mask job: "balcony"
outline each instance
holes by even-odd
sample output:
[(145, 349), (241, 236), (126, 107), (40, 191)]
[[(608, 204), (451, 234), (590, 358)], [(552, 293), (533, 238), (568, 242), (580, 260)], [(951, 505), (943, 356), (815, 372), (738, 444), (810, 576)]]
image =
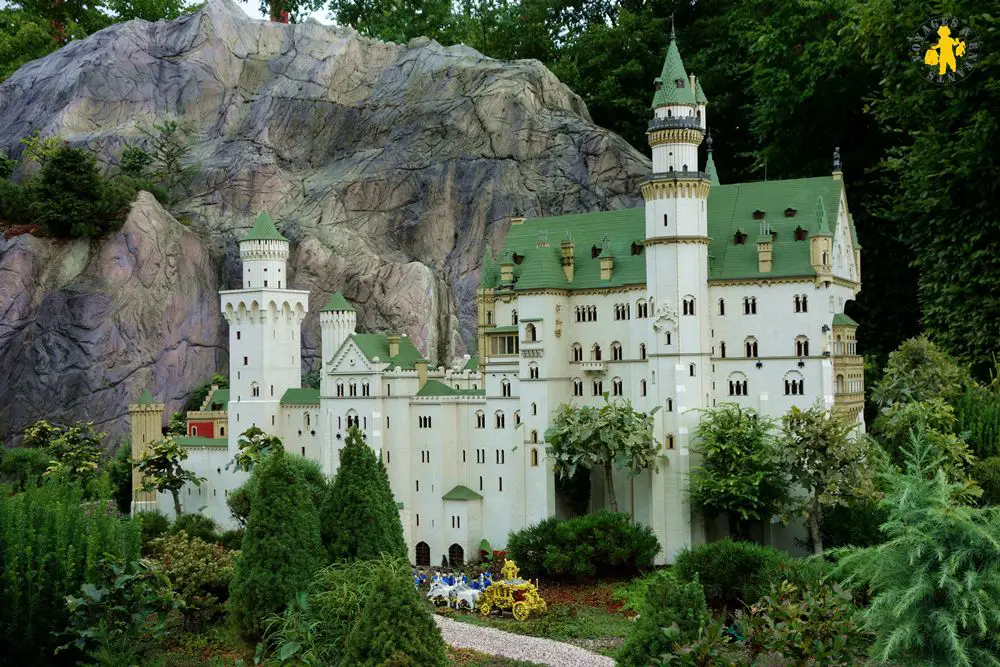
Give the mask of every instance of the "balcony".
[(583, 361), (579, 362), (581, 370), (585, 372), (598, 373), (602, 373), (606, 371), (606, 361), (592, 361)]

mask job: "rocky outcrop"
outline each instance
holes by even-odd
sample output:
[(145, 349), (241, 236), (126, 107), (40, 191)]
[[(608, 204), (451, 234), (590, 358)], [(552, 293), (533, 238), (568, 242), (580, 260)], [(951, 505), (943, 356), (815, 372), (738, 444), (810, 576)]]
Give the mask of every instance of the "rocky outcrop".
[[(313, 23), (286, 25), (251, 20), (229, 0), (211, 0), (202, 11), (171, 22), (118, 24), (28, 65), (0, 85), (0, 149), (18, 151), (18, 139), (37, 129), (95, 149), (111, 169), (125, 143), (144, 143), (139, 128), (173, 117), (192, 129), (197, 174), (174, 214), (190, 223), (189, 231), (178, 229), (175, 245), (150, 239), (161, 259), (148, 268), (142, 254), (124, 255), (137, 276), (177, 267), (176, 280), (158, 281), (155, 295), (118, 269), (99, 265), (102, 257), (117, 257), (130, 228), (102, 244), (60, 243), (21, 237), (0, 244), (0, 266), (11, 279), (0, 287), (0, 434), (12, 432), (35, 413), (115, 420), (143, 372), (158, 398), (177, 399), (213, 371), (222, 329), (214, 287), (239, 288), (236, 241), (260, 210), (267, 210), (292, 242), (291, 286), (312, 291), (313, 311), (337, 288), (358, 306), (360, 329), (406, 331), (433, 360), (445, 360), (471, 347), (477, 271), (486, 239), (499, 244), (511, 214), (533, 216), (636, 205), (639, 182), (648, 171), (648, 161), (617, 136), (592, 124), (583, 101), (536, 61), (496, 62), (465, 46), (445, 47), (423, 38), (402, 46), (364, 38), (352, 31)], [(149, 298), (193, 319), (165, 331), (148, 319)], [(305, 327), (305, 359), (315, 364), (319, 337), (313, 312)], [(145, 199), (132, 217), (157, 218)], [(111, 314), (125, 312), (129, 325), (106, 324)], [(198, 245), (198, 259), (173, 255)], [(8, 367), (19, 374), (7, 380)]]

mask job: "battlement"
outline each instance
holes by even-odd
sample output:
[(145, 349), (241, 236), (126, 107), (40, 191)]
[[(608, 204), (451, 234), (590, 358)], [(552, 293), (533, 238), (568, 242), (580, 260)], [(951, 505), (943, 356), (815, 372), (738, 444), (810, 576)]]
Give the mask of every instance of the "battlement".
[(222, 312), (227, 321), (246, 322), (264, 321), (269, 318), (272, 322), (280, 316), (290, 317), (295, 316), (301, 321), (308, 311), (308, 302), (309, 292), (302, 290), (232, 290), (220, 292)]
[(289, 255), (289, 245), (288, 241), (267, 239), (265, 240), (245, 240), (240, 242), (240, 257), (242, 261), (253, 260), (271, 260), (286, 261)]

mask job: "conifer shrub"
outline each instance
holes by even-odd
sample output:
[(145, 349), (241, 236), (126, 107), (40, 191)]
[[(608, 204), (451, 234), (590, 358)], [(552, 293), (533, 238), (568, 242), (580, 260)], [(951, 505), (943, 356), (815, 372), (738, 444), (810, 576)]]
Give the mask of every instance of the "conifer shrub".
[(636, 523), (625, 513), (601, 512), (564, 521), (553, 517), (509, 535), (507, 551), (525, 575), (544, 576), (556, 579), (570, 579), (583, 577), (628, 576), (652, 567), (653, 561), (660, 548), (657, 538), (649, 527)]
[(63, 631), (67, 624), (66, 595), (77, 594), (82, 584), (95, 582), (99, 576), (98, 563), (105, 556), (131, 562), (138, 558), (140, 549), (139, 523), (106, 510), (103, 504), (85, 502), (83, 491), (74, 485), (48, 483), (8, 498), (0, 496), (0, 635), (4, 641), (2, 653), (13, 664), (47, 664), (58, 641), (54, 633)]
[(146, 511), (144, 512), (138, 512), (134, 515), (140, 528), (141, 534), (141, 541), (144, 546), (151, 541), (168, 533), (171, 525), (170, 520), (162, 513), (155, 511)]
[(24, 225), (33, 223), (34, 219), (31, 210), (31, 193), (28, 186), (0, 178), (0, 220), (10, 225)]
[(703, 587), (706, 600), (709, 606), (716, 610), (728, 609), (732, 613), (744, 604), (752, 604), (767, 594), (773, 582), (777, 579), (789, 560), (787, 555), (773, 548), (745, 541), (736, 541), (727, 538), (682, 551), (678, 556), (672, 569), (680, 581), (699, 581)]
[(183, 514), (176, 518), (170, 529), (171, 534), (177, 534), (184, 531), (189, 538), (197, 538), (210, 544), (218, 543), (219, 539), (219, 527), (217, 523), (209, 517), (199, 514), (192, 513), (188, 514)]
[[(295, 474), (301, 476), (311, 498), (317, 509), (321, 508), (327, 491), (328, 484), (318, 462), (296, 455), (291, 455), (287, 463), (295, 469)], [(245, 526), (250, 514), (251, 500), (255, 492), (255, 479), (252, 475), (245, 483), (230, 493), (226, 501), (232, 517), (237, 521), (240, 526)]]
[(344, 446), (340, 453), (340, 466), (322, 505), (323, 529), (323, 540), (333, 561), (355, 559), (370, 560), (379, 558), (383, 554), (399, 558), (406, 558), (406, 550), (399, 513), (384, 466), (376, 457), (374, 452), (363, 440), (359, 429), (352, 427), (348, 432)]
[[(650, 577), (639, 608), (640, 614), (616, 658), (620, 667), (645, 667), (650, 664), (653, 658), (669, 651), (674, 644), (685, 644), (698, 638), (702, 629), (710, 619), (703, 588), (697, 581), (681, 582), (669, 571), (660, 571)], [(663, 630), (675, 627), (675, 632), (668, 633)]]
[(255, 467), (252, 476), (254, 489), (241, 556), (238, 560), (230, 588), (231, 608), (238, 627), (246, 637), (255, 638), (262, 634), (265, 620), (269, 615), (281, 612), (298, 593), (306, 589), (315, 572), (327, 562), (320, 537), (319, 516), (300, 466), (295, 465), (293, 456), (279, 449)]
[(228, 551), (238, 551), (242, 549), (242, 542), (244, 537), (245, 531), (243, 528), (237, 528), (224, 531), (220, 534), (219, 543)]
[(37, 485), (51, 462), (48, 454), (42, 450), (24, 447), (6, 449), (0, 448), (0, 480), (11, 483), (19, 490), (24, 490), (28, 487)]
[(444, 642), (430, 611), (413, 585), (411, 577), (404, 571), (397, 570), (378, 578), (347, 638), (341, 667), (402, 667), (406, 666), (443, 667), (450, 664), (446, 656)]
[(152, 541), (149, 545), (149, 551), (171, 583), (172, 589), (183, 602), (183, 612), (186, 629), (196, 630), (222, 613), (224, 604), (228, 597), (230, 583), (234, 569), (234, 560), (238, 555), (227, 551), (222, 545), (208, 542), (180, 531)]

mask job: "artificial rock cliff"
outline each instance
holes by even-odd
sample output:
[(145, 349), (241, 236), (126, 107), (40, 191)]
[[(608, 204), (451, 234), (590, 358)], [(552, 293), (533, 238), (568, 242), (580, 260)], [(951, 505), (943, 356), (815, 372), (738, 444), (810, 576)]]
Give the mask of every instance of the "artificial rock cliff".
[(359, 310), (359, 330), (402, 330), (433, 360), (445, 363), (471, 346), (474, 329), (474, 293), (485, 242), (499, 245), (511, 215), (536, 216), (637, 205), (638, 184), (649, 170), (649, 161), (616, 135), (593, 125), (583, 101), (536, 61), (496, 61), (464, 46), (444, 47), (424, 38), (400, 45), (363, 38), (353, 31), (317, 24), (284, 25), (251, 20), (230, 0), (210, 0), (203, 10), (171, 22), (118, 24), (29, 64), (0, 85), (0, 150), (19, 153), (18, 139), (38, 130), (93, 149), (112, 170), (124, 145), (144, 143), (139, 129), (172, 117), (191, 127), (196, 177), (174, 213), (189, 224), (181, 225), (149, 196), (141, 196), (122, 231), (101, 241), (60, 241), (20, 236), (0, 243), (0, 438), (13, 438), (32, 418), (91, 419), (115, 436), (125, 431), (126, 404), (148, 385), (169, 411), (179, 409), (187, 392), (227, 365), (225, 324), (219, 314), (216, 289), (239, 288), (237, 243), (259, 210), (267, 210), (292, 243), (289, 286), (313, 292), (303, 340), (305, 361), (317, 365), (318, 337), (315, 315), (330, 292), (340, 288)]

